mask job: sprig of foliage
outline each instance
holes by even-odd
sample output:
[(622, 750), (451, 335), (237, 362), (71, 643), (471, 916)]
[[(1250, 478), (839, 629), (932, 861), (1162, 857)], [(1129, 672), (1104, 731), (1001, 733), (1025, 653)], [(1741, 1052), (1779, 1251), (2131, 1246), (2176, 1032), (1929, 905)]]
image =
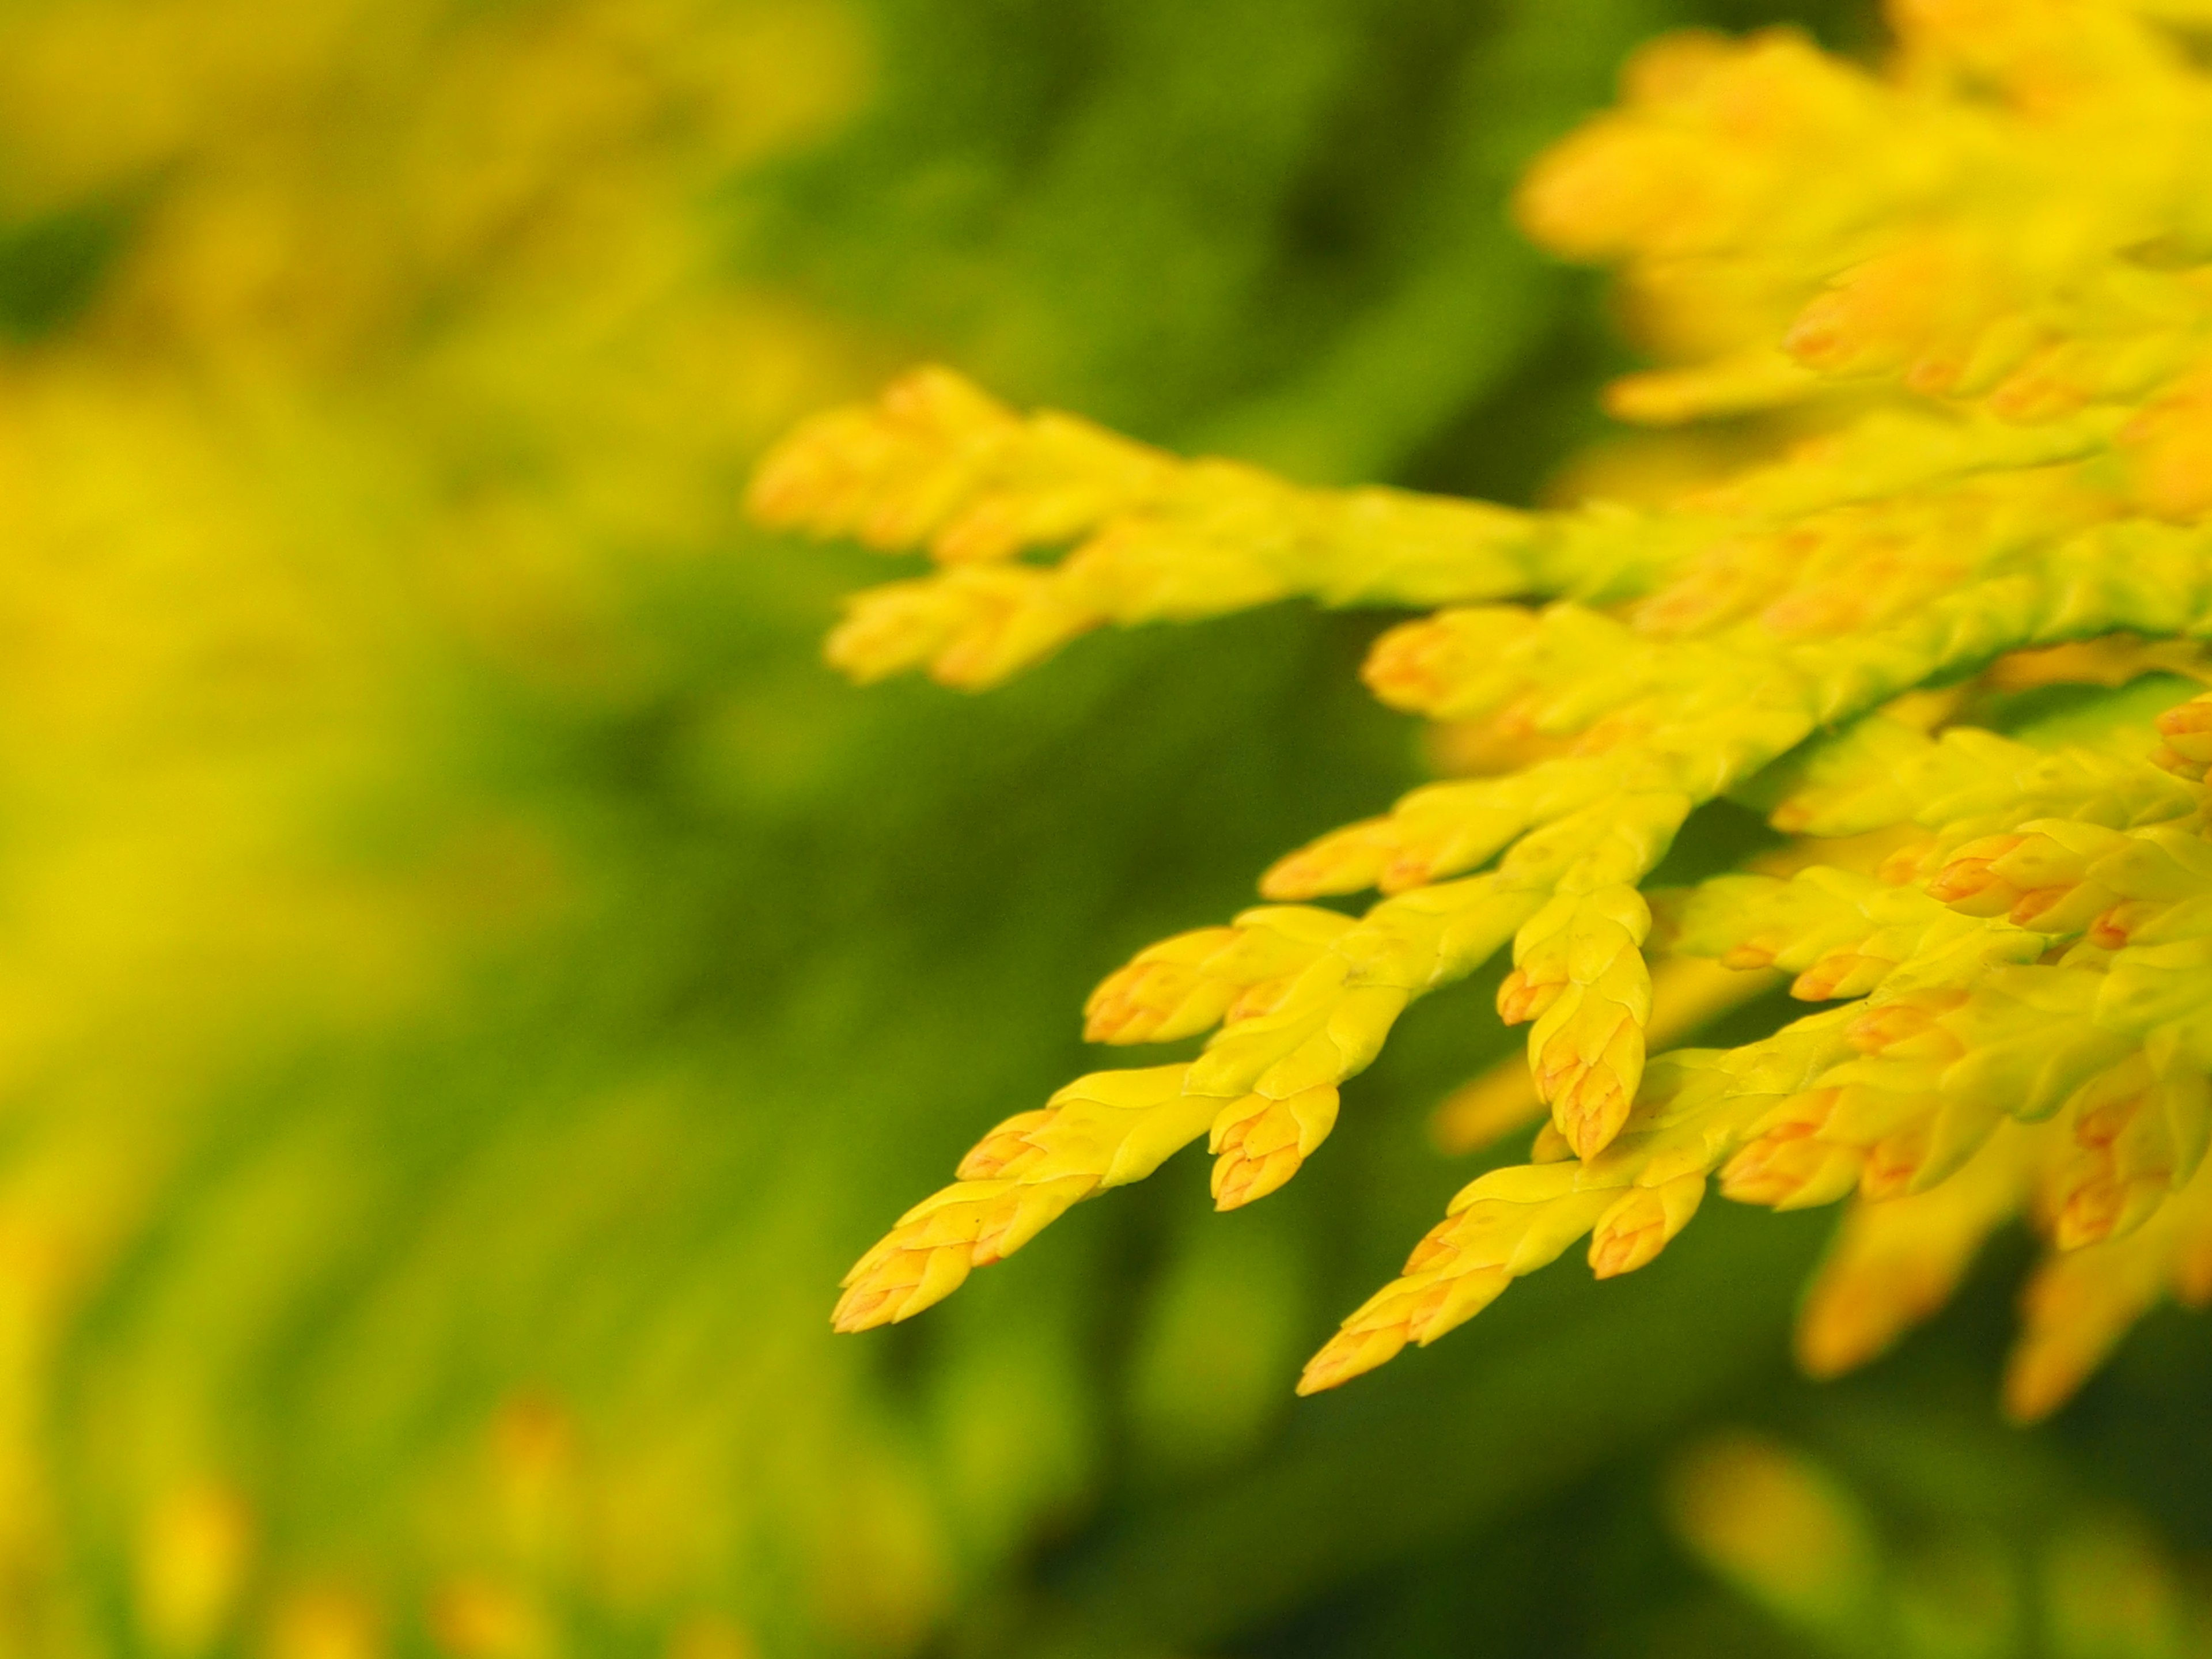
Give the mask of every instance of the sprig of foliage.
[[(1622, 102), (1540, 160), (1519, 197), (1523, 227), (1553, 251), (1617, 267), (1627, 311), (1662, 367), (1614, 384), (1613, 412), (1655, 424), (1759, 410), (1797, 440), (1776, 456), (1662, 502), (1527, 514), (1395, 491), (1305, 489), (1228, 461), (1181, 462), (1058, 414), (1021, 418), (940, 369), (802, 428), (763, 466), (753, 502), (766, 520), (933, 554), (938, 574), (860, 595), (830, 654), (859, 679), (921, 666), (952, 685), (989, 685), (1099, 625), (1202, 617), (1278, 599), (1446, 607), (1383, 635), (1365, 678), (1390, 706), (1473, 727), (1508, 763), (1493, 775), (1437, 784), (1280, 860), (1261, 884), (1275, 901), (1383, 891), (1358, 919), (1285, 904), (1146, 951), (1092, 1000), (1092, 1036), (1128, 1042), (1218, 1030), (1193, 1061), (1090, 1075), (995, 1131), (854, 1269), (836, 1318), (848, 1330), (911, 1317), (1065, 1212), (1209, 1134), (1222, 1208), (1275, 1191), (1331, 1130), (1342, 1084), (1371, 1061), (1404, 1006), (1512, 948), (1499, 1014), (1530, 1024), (1529, 1067), (1551, 1116), (1528, 1164), (1484, 1175), (1308, 1368), (1301, 1389), (1328, 1388), (1449, 1330), (1586, 1235), (1601, 1277), (1645, 1265), (1691, 1220), (1711, 1179), (1738, 1200), (1790, 1208), (1857, 1197), (1808, 1309), (1802, 1352), (1822, 1370), (1863, 1359), (1943, 1299), (1980, 1237), (2024, 1208), (2050, 1238), (2006, 1394), (2018, 1416), (2051, 1410), (2160, 1294), (2212, 1298), (2212, 1179), (2198, 1176), (2212, 1115), (2212, 868), (2202, 780), (2212, 749), (2212, 700), (2190, 700), (2191, 641), (2212, 629), (2212, 88), (2179, 32), (2212, 19), (2102, 0), (1898, 0), (1895, 60), (1879, 76), (1820, 52), (1794, 33), (1665, 38), (1630, 64)], [(1753, 1043), (1646, 1058), (1650, 951), (1791, 969), (1797, 997), (1838, 1003)], [(1791, 844), (1778, 870), (1722, 878), (1659, 907), (1640, 890), (1693, 811), (1723, 796), (1757, 803)], [(2004, 687), (2033, 682), (2143, 684), (2041, 744), (1984, 730)]]

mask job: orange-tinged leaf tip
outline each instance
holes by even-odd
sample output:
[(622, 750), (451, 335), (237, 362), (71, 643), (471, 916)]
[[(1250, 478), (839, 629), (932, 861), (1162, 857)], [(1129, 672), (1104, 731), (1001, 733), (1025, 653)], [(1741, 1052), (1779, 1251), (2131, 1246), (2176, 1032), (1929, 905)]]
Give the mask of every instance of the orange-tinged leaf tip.
[(1377, 640), (1362, 669), (1362, 678), (1378, 700), (1393, 708), (1418, 712), (1433, 709), (1453, 690), (1449, 632), (1431, 623), (1414, 623), (1391, 630)]
[(1511, 1284), (1512, 1275), (1505, 1267), (1494, 1266), (1477, 1268), (1447, 1278), (1424, 1295), (1407, 1316), (1403, 1323), (1408, 1336), (1424, 1347), (1462, 1324), (1491, 1304)]
[(2162, 711), (2154, 724), (2165, 742), (2168, 750), (2196, 767), (2212, 763), (2212, 702), (2199, 699)]
[(1677, 1178), (1656, 1188), (1632, 1187), (1600, 1217), (1594, 1228), (1588, 1257), (1595, 1276), (1605, 1279), (1648, 1266), (1691, 1220), (1700, 1207), (1705, 1187), (1705, 1176), (1694, 1174)]
[(1407, 1339), (1402, 1328), (1395, 1327), (1358, 1332), (1340, 1332), (1306, 1364), (1296, 1389), (1297, 1395), (1307, 1396), (1334, 1388), (1390, 1360), (1402, 1349)]
[(1586, 1159), (1596, 1155), (1613, 1141), (1627, 1119), (1632, 1101), (1615, 1068), (1603, 1063), (1571, 1066), (1563, 1074), (1547, 1074), (1539, 1078), (1540, 1087), (1551, 1097), (1553, 1122), (1577, 1156)]
[(1912, 1052), (1923, 1057), (1956, 1058), (1965, 1047), (1954, 1035), (1941, 1027), (1942, 1018), (1965, 1004), (1964, 992), (1917, 993), (1911, 997), (1864, 1007), (1852, 1016), (1844, 1031), (1845, 1039), (1857, 1052), (1872, 1056), (1902, 1050), (1911, 1044)]
[(2054, 885), (2025, 891), (2009, 911), (2008, 919), (2016, 926), (2028, 927), (2047, 915), (2077, 890), (2072, 885)]
[(1018, 1163), (1038, 1156), (1041, 1150), (1018, 1133), (1000, 1132), (992, 1133), (964, 1157), (955, 1172), (959, 1179), (975, 1181), (994, 1179), (1006, 1175)]
[(887, 1286), (871, 1280), (854, 1285), (840, 1299), (832, 1313), (833, 1329), (841, 1334), (855, 1333), (893, 1322), (900, 1298), (909, 1286), (903, 1285)]
[(1241, 1151), (1228, 1152), (1217, 1160), (1211, 1183), (1218, 1211), (1229, 1212), (1274, 1193), (1289, 1182), (1302, 1166), (1304, 1160), (1295, 1146), (1279, 1148), (1255, 1158), (1246, 1157)]
[(1733, 1201), (1778, 1208), (1810, 1207), (1840, 1197), (1858, 1182), (1864, 1155), (1859, 1149), (1826, 1142), (1801, 1133), (1765, 1136), (1740, 1149), (1721, 1170), (1722, 1192)]
[(1659, 1255), (1667, 1241), (1662, 1220), (1654, 1215), (1631, 1226), (1607, 1229), (1594, 1234), (1589, 1254), (1589, 1262), (1595, 1277), (1601, 1279), (1626, 1274), (1646, 1266)]
[(1928, 1148), (1926, 1136), (1918, 1135), (1894, 1145), (1886, 1139), (1869, 1149), (1858, 1178), (1858, 1190), (1862, 1197), (1875, 1202), (1910, 1194), (1925, 1159)]
[(2086, 931), (2086, 937), (2091, 944), (2103, 949), (2118, 950), (2127, 945), (2133, 927), (2138, 920), (2138, 907), (2125, 903), (2117, 905), (2100, 914), (2091, 921)]
[(1335, 1120), (1339, 1099), (1334, 1085), (1319, 1085), (1279, 1100), (1256, 1094), (1231, 1103), (1216, 1118), (1210, 1145), (1218, 1156), (1211, 1185), (1218, 1210), (1235, 1209), (1278, 1190), (1295, 1175), (1307, 1156), (1325, 1139)]
[(1994, 915), (2010, 906), (2014, 891), (1996, 872), (1993, 859), (1976, 857), (1956, 858), (1943, 866), (1929, 882), (1927, 890), (1931, 897), (1957, 908), (1996, 890)]
[(1269, 868), (1261, 877), (1258, 888), (1262, 896), (1272, 900), (1297, 900), (1356, 891), (1374, 885), (1380, 871), (1380, 860), (1368, 848), (1336, 848), (1322, 844), (1290, 854)]
[(1085, 1006), (1085, 1040), (1102, 1043), (1132, 1044), (1149, 1041), (1168, 1021), (1188, 995), (1196, 976), (1187, 970), (1178, 974), (1164, 970), (1162, 964), (1136, 963), (1120, 970), (1099, 986)]
[(1502, 1021), (1508, 1025), (1516, 1025), (1536, 1019), (1555, 1004), (1566, 988), (1564, 978), (1547, 982), (1532, 982), (1524, 970), (1516, 968), (1506, 975), (1497, 994), (1497, 1007)]

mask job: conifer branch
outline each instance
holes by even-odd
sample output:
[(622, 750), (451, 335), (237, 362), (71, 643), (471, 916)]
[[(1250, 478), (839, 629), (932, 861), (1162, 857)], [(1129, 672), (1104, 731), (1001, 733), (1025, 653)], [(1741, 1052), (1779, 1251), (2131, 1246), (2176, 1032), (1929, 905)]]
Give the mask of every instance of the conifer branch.
[[(1313, 491), (1225, 460), (1182, 461), (1060, 414), (1018, 416), (940, 369), (802, 428), (763, 468), (753, 505), (769, 521), (932, 556), (937, 574), (860, 595), (830, 652), (856, 678), (922, 667), (953, 685), (991, 684), (1097, 625), (1202, 617), (1287, 598), (1431, 608), (1377, 640), (1364, 678), (1386, 705), (1444, 722), (1484, 775), (1435, 782), (1286, 856), (1261, 882), (1272, 904), (1142, 951), (1091, 997), (1087, 1034), (1115, 1043), (1215, 1034), (1189, 1064), (1092, 1076), (1003, 1127), (854, 1270), (840, 1325), (905, 1318), (1085, 1198), (1209, 1133), (1223, 1208), (1273, 1192), (1313, 1152), (1404, 1006), (1512, 945), (1498, 1014), (1529, 1026), (1530, 1089), (1551, 1110), (1527, 1164), (1484, 1174), (1308, 1367), (1302, 1391), (1330, 1387), (1455, 1327), (1584, 1236), (1601, 1278), (1644, 1267), (1691, 1222), (1706, 1190), (1780, 1209), (1850, 1200), (1800, 1327), (1800, 1357), (1824, 1375), (1873, 1356), (1949, 1295), (1984, 1236), (2018, 1215), (2047, 1237), (2005, 1396), (2015, 1416), (2051, 1409), (2154, 1299), (2212, 1297), (2212, 694), (2201, 696), (2212, 600), (2212, 74), (2149, 15), (2107, 0), (1893, 0), (1898, 53), (1881, 75), (1831, 58), (1791, 32), (1662, 40), (1629, 65), (1622, 101), (1540, 160), (1517, 198), (1522, 226), (1553, 251), (1615, 266), (1635, 324), (1663, 363), (1614, 386), (1614, 413), (1652, 423), (1795, 405), (1796, 446), (1662, 504), (1525, 513), (1390, 490)], [(1652, 970), (1693, 959), (1790, 975), (1793, 996), (1835, 1005), (1737, 1048), (1651, 1055)], [(1679, 893), (1641, 891), (1694, 810), (1724, 796), (1759, 805), (1789, 849)], [(2102, 689), (2062, 738), (1988, 729), (2020, 691), (2065, 684)], [(1472, 1137), (1499, 1132), (1522, 1109), (1486, 1083), (1446, 1114)], [(1358, 919), (1297, 902), (1372, 889), (1384, 896)]]

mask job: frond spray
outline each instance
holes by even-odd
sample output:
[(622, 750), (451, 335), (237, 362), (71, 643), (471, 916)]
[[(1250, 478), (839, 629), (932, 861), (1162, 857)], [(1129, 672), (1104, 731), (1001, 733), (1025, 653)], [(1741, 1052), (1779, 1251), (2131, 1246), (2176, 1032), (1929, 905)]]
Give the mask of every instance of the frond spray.
[[(1060, 413), (1021, 416), (938, 368), (800, 428), (764, 462), (752, 501), (767, 521), (933, 556), (935, 573), (859, 594), (828, 652), (856, 680), (921, 668), (951, 686), (988, 687), (1101, 625), (1194, 620), (1291, 597), (1431, 610), (1376, 642), (1364, 678), (1389, 707), (1449, 723), (1474, 768), (1287, 855), (1262, 878), (1263, 907), (1145, 950), (1091, 999), (1089, 1036), (1112, 1044), (1213, 1035), (1192, 1061), (1092, 1073), (998, 1127), (852, 1271), (836, 1322), (854, 1330), (911, 1317), (1086, 1199), (1206, 1139), (1221, 1208), (1256, 1201), (1293, 1178), (1407, 1005), (1510, 951), (1498, 1014), (1528, 1027), (1527, 1097), (1545, 1116), (1528, 1162), (1484, 1174), (1307, 1367), (1300, 1390), (1328, 1389), (1445, 1333), (1581, 1241), (1601, 1278), (1645, 1266), (1692, 1219), (1707, 1192), (1778, 1208), (1849, 1203), (1799, 1330), (1801, 1358), (1821, 1374), (1866, 1360), (1943, 1303), (1986, 1235), (2022, 1216), (2047, 1239), (2005, 1389), (2016, 1417), (2052, 1410), (2160, 1297), (2212, 1300), (2212, 855), (2205, 793), (2212, 708), (2196, 645), (2212, 628), (2212, 87), (2189, 49), (2212, 9), (2179, 0), (1894, 0), (1894, 53), (1879, 74), (1825, 54), (1793, 32), (1661, 39), (1628, 65), (1622, 100), (1537, 161), (1516, 204), (1523, 228), (1552, 251), (1615, 269), (1627, 314), (1661, 365), (1608, 388), (1616, 416), (1656, 426), (1756, 411), (1800, 434), (1790, 447), (1662, 501), (1531, 513), (1391, 489), (1312, 490), (1224, 459), (1181, 460)], [(1757, 806), (1787, 847), (1686, 891), (1644, 889), (1689, 814), (1721, 797)], [(1814, 1012), (1741, 1048), (1664, 1049), (1692, 1018), (1781, 973)], [(2067, 683), (2122, 689), (2071, 724), (2000, 735), (1985, 715), (2003, 692)], [(1492, 1133), (1517, 1115), (1495, 1087), (1460, 1108)], [(1304, 902), (1367, 890), (1382, 896), (1357, 917)]]

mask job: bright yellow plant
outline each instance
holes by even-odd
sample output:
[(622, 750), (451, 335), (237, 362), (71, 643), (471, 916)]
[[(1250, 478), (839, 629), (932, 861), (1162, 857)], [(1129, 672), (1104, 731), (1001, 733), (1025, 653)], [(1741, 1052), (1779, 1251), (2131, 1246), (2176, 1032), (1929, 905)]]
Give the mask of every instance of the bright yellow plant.
[[(2191, 699), (2212, 588), (2212, 83), (2194, 53), (2212, 9), (2179, 0), (1894, 0), (1895, 51), (1880, 74), (1823, 53), (1793, 32), (1662, 39), (1630, 64), (1622, 101), (1540, 160), (1518, 199), (1522, 225), (1550, 249), (1618, 269), (1626, 313), (1662, 366), (1612, 387), (1613, 412), (1649, 424), (1758, 411), (1788, 447), (1665, 502), (1528, 513), (1389, 489), (1310, 490), (1229, 460), (1182, 461), (1060, 414), (1019, 417), (941, 369), (801, 428), (763, 467), (753, 499), (763, 519), (893, 550), (927, 547), (939, 569), (859, 595), (829, 654), (856, 679), (920, 668), (963, 688), (993, 684), (1098, 625), (1200, 618), (1289, 597), (1439, 610), (1382, 635), (1365, 678), (1389, 706), (1455, 724), (1490, 775), (1437, 783), (1283, 859), (1261, 881), (1269, 905), (1145, 951), (1091, 999), (1090, 1036), (1122, 1044), (1215, 1032), (1194, 1060), (1088, 1075), (994, 1131), (854, 1268), (836, 1317), (848, 1330), (911, 1317), (1084, 1200), (1209, 1136), (1221, 1208), (1275, 1191), (1330, 1133), (1342, 1084), (1371, 1061), (1404, 1007), (1511, 947), (1499, 1013), (1528, 1024), (1534, 1087), (1551, 1111), (1528, 1163), (1486, 1173), (1306, 1369), (1303, 1391), (1328, 1388), (1452, 1328), (1584, 1237), (1601, 1278), (1644, 1266), (1691, 1220), (1712, 1180), (1735, 1200), (1784, 1208), (1851, 1200), (1800, 1330), (1802, 1358), (1824, 1373), (1866, 1359), (1945, 1299), (1981, 1238), (2024, 1212), (2046, 1237), (2006, 1396), (2020, 1417), (2051, 1410), (2160, 1296), (2212, 1298), (2212, 859), (2202, 778), (2212, 757), (2212, 696)], [(1797, 998), (1829, 1005), (1745, 1047), (1648, 1054), (1655, 957), (1786, 971)], [(1721, 796), (1757, 805), (1790, 844), (1755, 867), (1663, 896), (1640, 888), (1692, 811)], [(2141, 684), (2068, 723), (2006, 736), (1983, 725), (2007, 689)], [(1358, 916), (1303, 902), (1373, 888), (1385, 896)]]
[[(0, 223), (14, 249), (24, 228), (113, 217), (112, 245), (70, 313), (0, 342), (0, 518), (6, 537), (0, 744), (9, 853), (0, 878), (0, 1112), (12, 1151), (0, 1183), (0, 1642), (8, 1653), (112, 1651), (79, 1632), (70, 1473), (58, 1452), (57, 1401), (99, 1393), (101, 1551), (127, 1559), (134, 1651), (350, 1655), (385, 1652), (409, 1591), (302, 1532), (234, 1429), (257, 1408), (224, 1374), (318, 1257), (287, 1221), (313, 1212), (320, 1237), (351, 1224), (365, 1163), (271, 1129), (263, 1202), (237, 1207), (241, 1250), (176, 1349), (88, 1384), (57, 1381), (83, 1310), (166, 1212), (244, 1073), (337, 1034), (382, 1036), (453, 1004), (477, 963), (574, 910), (595, 877), (547, 811), (483, 782), (465, 733), (501, 694), (618, 708), (655, 672), (627, 595), (640, 573), (724, 548), (738, 526), (732, 482), (790, 414), (849, 385), (858, 347), (848, 329), (732, 276), (708, 193), (840, 124), (865, 93), (865, 36), (843, 7), (820, 0), (586, 0), (531, 7), (313, 0), (35, 0), (0, 15)], [(435, 1494), (436, 1527), (384, 1547), (394, 1572), (430, 1577), (446, 1651), (515, 1652), (483, 1634), (546, 1624), (542, 1513), (592, 1504), (623, 1518), (599, 1558), (672, 1601), (705, 1581), (731, 1515), (707, 1429), (665, 1409), (635, 1413), (652, 1444), (581, 1474), (560, 1413), (526, 1394), (459, 1450), (390, 1472)], [(781, 1419), (779, 1443), (820, 1445), (805, 1481), (845, 1508), (832, 1519), (778, 1516), (805, 1558), (867, 1562), (867, 1593), (838, 1592), (856, 1624), (912, 1625), (931, 1589), (902, 1578), (875, 1513), (904, 1500), (899, 1471), (835, 1466), (856, 1418), (830, 1407), (819, 1436)], [(635, 1125), (650, 1104), (609, 1103)]]

